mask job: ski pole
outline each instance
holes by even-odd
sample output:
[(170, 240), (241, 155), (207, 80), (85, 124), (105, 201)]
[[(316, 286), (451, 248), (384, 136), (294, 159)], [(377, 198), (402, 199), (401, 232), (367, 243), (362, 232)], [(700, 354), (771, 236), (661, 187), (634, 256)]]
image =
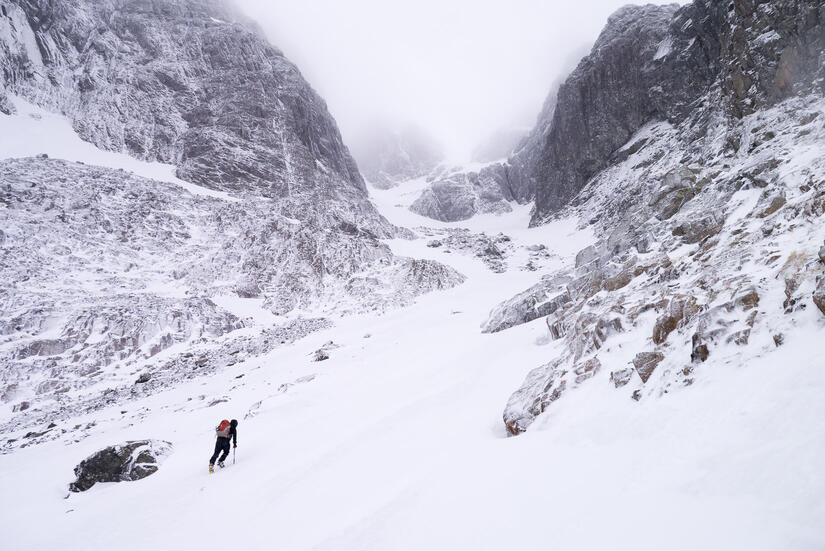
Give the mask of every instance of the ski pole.
[(235, 463), (235, 457), (236, 447), (233, 447), (233, 466)]

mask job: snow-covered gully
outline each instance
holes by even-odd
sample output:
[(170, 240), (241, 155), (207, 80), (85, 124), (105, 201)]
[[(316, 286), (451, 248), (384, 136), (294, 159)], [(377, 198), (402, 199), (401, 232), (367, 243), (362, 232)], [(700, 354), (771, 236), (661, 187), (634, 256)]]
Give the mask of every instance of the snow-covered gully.
[[(552, 354), (542, 319), (493, 335), (479, 331), (491, 307), (531, 284), (534, 274), (517, 268), (529, 245), (543, 244), (558, 255), (547, 262), (565, 263), (592, 238), (571, 220), (526, 230), (527, 210), (515, 211), (510, 217), (473, 218), (471, 231), (505, 232), (513, 241), (512, 269), (496, 274), (474, 256), (427, 246), (428, 239), (392, 241), (395, 253), (439, 259), (468, 276), (465, 285), (421, 297), (415, 305), (380, 316), (362, 315), (335, 320), (334, 326), (287, 347), (139, 401), (97, 412), (90, 436), (73, 445), (56, 440), (0, 457), (4, 525), (20, 527), (5, 534), (11, 549), (196, 548), (222, 542), (243, 549), (500, 549), (543, 542), (558, 548), (634, 547), (640, 549), (746, 548), (750, 549), (815, 548), (823, 542), (817, 519), (823, 518), (820, 447), (808, 445), (825, 423), (823, 401), (804, 399), (825, 393), (825, 373), (807, 368), (818, 356), (813, 335), (800, 334), (764, 362), (719, 368), (696, 388), (636, 404), (602, 380), (584, 387), (524, 436), (507, 438), (501, 419), (501, 407), (529, 369)], [(145, 438), (172, 441), (175, 450), (156, 474), (135, 484), (100, 484), (88, 493), (66, 495), (74, 464), (110, 443)], [(211, 477), (205, 472), (216, 419), (240, 418), (237, 462)], [(372, 190), (375, 203), (391, 221), (411, 227), (426, 223), (402, 207), (413, 192)], [(325, 362), (312, 362), (312, 352), (330, 340), (337, 344)], [(428, 225), (435, 235), (459, 224)], [(138, 419), (121, 410), (143, 411)]]
[[(249, 550), (683, 550), (825, 550), (825, 66), (825, 2), (714, 0), (622, 7), (608, 18), (591, 51), (549, 94), (532, 130), (495, 139), (486, 162), (448, 164), (436, 138), (414, 129), (374, 131), (354, 156), (325, 102), (258, 25), (225, 0), (0, 0), (0, 526), (2, 551), (184, 550), (216, 547)], [(216, 424), (238, 419), (236, 451), (212, 473)], [(354, 83), (359, 62), (344, 54), (336, 61)], [(484, 58), (484, 78), (505, 79), (508, 71)]]

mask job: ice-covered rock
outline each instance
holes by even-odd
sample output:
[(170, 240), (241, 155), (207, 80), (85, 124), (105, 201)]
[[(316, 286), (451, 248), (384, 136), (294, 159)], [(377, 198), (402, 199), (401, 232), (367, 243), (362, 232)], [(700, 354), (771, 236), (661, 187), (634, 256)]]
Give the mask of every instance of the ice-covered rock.
[(652, 341), (656, 344), (661, 344), (666, 340), (670, 333), (683, 326), (689, 323), (697, 313), (701, 310), (695, 297), (690, 296), (673, 298), (665, 309), (665, 313), (657, 319), (653, 329)]
[(657, 218), (663, 220), (671, 218), (681, 209), (684, 204), (695, 196), (697, 191), (696, 186), (696, 177), (694, 172), (684, 167), (679, 167), (672, 170), (665, 175), (663, 179), (662, 186), (651, 201), (650, 205), (656, 213)]

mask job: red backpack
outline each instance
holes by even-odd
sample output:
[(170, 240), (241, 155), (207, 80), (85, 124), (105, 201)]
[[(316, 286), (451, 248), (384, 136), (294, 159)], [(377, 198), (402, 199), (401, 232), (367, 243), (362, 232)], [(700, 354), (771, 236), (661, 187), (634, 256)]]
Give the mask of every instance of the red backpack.
[(218, 437), (222, 437), (229, 438), (231, 425), (229, 421), (224, 419), (220, 423), (216, 428), (216, 432)]

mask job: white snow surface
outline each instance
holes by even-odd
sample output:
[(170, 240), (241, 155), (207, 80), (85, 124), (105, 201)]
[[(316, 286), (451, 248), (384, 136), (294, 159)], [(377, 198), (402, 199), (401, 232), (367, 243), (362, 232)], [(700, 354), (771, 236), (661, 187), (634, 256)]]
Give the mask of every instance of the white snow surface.
[[(246, 550), (531, 549), (760, 550), (825, 548), (825, 372), (820, 344), (823, 324), (812, 307), (807, 322), (786, 336), (785, 345), (745, 365), (712, 356), (697, 384), (655, 399), (635, 402), (600, 378), (565, 397), (523, 435), (507, 439), (501, 417), (502, 407), (529, 370), (547, 360), (561, 344), (547, 342), (547, 329), (542, 319), (494, 335), (479, 332), (492, 307), (535, 283), (537, 274), (526, 271), (491, 272), (478, 258), (428, 247), (426, 239), (390, 241), (394, 254), (439, 260), (468, 276), (465, 285), (419, 297), (413, 306), (380, 314), (360, 314), (336, 320), (333, 327), (206, 377), (185, 381), (170, 390), (71, 420), (67, 425), (95, 423), (82, 439), (77, 433), (0, 456), (0, 527), (4, 529), (3, 550), (194, 549), (223, 546)], [(574, 254), (594, 239), (589, 231), (577, 230), (574, 218), (528, 230), (529, 206), (501, 216), (478, 216), (462, 224), (440, 224), (407, 210), (420, 190), (413, 184), (386, 191), (372, 190), (374, 202), (391, 222), (405, 226), (507, 233), (518, 246), (545, 244), (554, 254), (551, 265), (572, 264)], [(143, 438), (172, 441), (175, 450), (156, 474), (135, 482), (99, 484), (85, 493), (66, 495), (75, 464), (105, 446)], [(5, 130), (0, 147), (5, 157), (41, 153), (138, 171), (158, 169), (125, 157), (88, 151), (59, 133), (55, 130), (39, 151), (18, 151)], [(214, 444), (214, 426), (223, 418), (239, 418), (239, 448), (226, 469), (209, 476), (206, 463)], [(217, 297), (215, 302), (262, 327), (274, 322), (256, 300)], [(313, 352), (330, 341), (328, 361), (312, 362)]]

